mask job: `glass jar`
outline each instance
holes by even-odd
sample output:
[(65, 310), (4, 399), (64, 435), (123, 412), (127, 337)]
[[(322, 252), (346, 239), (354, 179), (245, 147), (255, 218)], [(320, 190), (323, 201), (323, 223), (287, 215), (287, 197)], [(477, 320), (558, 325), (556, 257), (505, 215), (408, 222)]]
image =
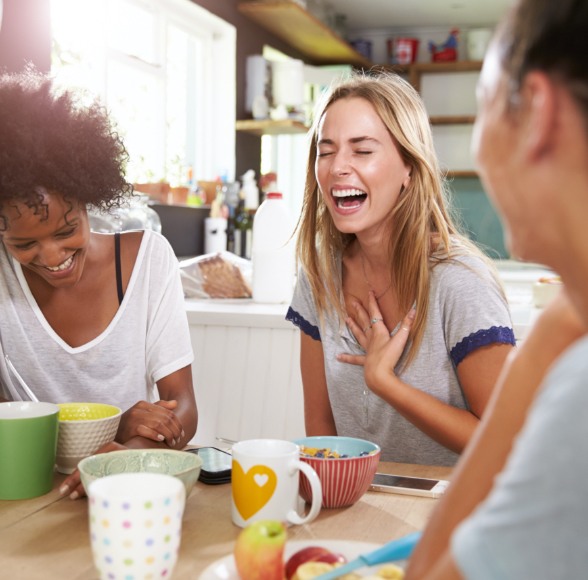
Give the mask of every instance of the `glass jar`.
[(101, 212), (93, 208), (88, 211), (91, 230), (95, 232), (104, 233), (111, 233), (132, 230), (144, 230), (148, 229), (161, 233), (162, 228), (160, 218), (156, 211), (148, 205), (149, 196), (145, 195), (134, 195), (128, 202), (127, 207), (114, 208), (108, 212)]

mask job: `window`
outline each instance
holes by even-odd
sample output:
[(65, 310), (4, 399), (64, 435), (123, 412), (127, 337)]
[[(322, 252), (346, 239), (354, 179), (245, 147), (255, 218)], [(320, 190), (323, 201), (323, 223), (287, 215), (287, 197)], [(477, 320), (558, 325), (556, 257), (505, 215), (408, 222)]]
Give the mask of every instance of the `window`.
[(187, 167), (192, 166), (196, 180), (212, 180), (220, 173), (234, 179), (235, 163), (235, 73), (236, 33), (235, 28), (189, 0), (51, 0), (53, 40), (52, 70), (59, 81), (68, 86), (79, 86), (102, 98), (115, 121), (130, 155), (127, 177), (130, 182), (140, 182), (165, 180), (176, 186), (186, 181)]

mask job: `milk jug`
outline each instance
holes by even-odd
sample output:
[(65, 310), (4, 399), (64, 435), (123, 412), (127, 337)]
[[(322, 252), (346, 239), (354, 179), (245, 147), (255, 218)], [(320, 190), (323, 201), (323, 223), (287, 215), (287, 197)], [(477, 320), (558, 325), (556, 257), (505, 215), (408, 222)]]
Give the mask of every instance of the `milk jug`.
[(266, 303), (286, 303), (291, 300), (293, 292), (295, 276), (295, 244), (293, 234), (295, 223), (281, 193), (270, 192), (255, 213), (253, 225), (252, 260), (252, 297), (255, 302)]

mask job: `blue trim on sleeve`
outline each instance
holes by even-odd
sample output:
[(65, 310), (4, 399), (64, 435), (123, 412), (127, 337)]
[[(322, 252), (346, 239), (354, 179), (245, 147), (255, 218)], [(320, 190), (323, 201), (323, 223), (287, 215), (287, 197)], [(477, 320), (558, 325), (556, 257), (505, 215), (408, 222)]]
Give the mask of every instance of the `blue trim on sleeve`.
[(516, 345), (513, 328), (498, 326), (494, 326), (488, 329), (483, 329), (471, 334), (463, 339), (452, 348), (450, 352), (450, 356), (453, 364), (457, 367), (467, 355), (481, 347), (495, 343)]
[(300, 330), (315, 340), (321, 341), (320, 333), (319, 328), (313, 325), (306, 320), (297, 312), (290, 307), (289, 308), (285, 318), (292, 323), (300, 328)]

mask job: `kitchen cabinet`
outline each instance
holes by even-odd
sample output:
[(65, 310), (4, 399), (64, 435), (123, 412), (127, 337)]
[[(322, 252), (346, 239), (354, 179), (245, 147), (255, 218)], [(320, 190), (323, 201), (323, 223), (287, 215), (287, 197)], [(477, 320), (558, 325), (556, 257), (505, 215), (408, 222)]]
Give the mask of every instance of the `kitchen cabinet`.
[(300, 340), (298, 328), (285, 319), (288, 304), (259, 304), (247, 299), (237, 300), (208, 300), (186, 299), (185, 303), (194, 355), (192, 374), (197, 403), (200, 411), (197, 432), (191, 443), (218, 446), (218, 438), (237, 440), (262, 437), (284, 439), (294, 439), (304, 436), (303, 392), (300, 370)]

